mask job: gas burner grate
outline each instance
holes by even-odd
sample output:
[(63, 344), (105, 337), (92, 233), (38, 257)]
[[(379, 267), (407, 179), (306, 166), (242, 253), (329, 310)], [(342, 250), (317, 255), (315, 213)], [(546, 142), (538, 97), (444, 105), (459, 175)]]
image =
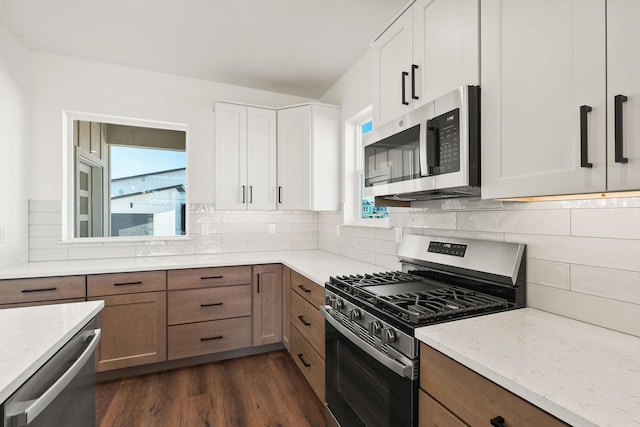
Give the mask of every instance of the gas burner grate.
[(331, 277), (330, 282), (336, 285), (344, 287), (350, 287), (357, 288), (367, 286), (401, 283), (421, 280), (420, 276), (417, 276), (399, 271), (392, 271), (390, 272), (381, 272), (377, 273), (360, 275), (339, 276)]

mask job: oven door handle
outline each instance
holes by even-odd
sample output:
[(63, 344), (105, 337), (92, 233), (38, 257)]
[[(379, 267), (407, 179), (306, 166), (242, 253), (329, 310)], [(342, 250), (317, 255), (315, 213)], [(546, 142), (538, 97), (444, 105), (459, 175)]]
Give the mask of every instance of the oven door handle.
[(330, 312), (332, 310), (331, 306), (324, 305), (319, 307), (320, 311), (328, 322), (345, 337), (374, 359), (398, 375), (404, 377), (414, 379), (415, 377), (415, 363), (409, 359), (404, 357), (400, 360), (395, 359), (385, 356), (384, 354), (377, 351), (372, 351), (373, 348), (359, 338), (335, 319), (333, 317)]

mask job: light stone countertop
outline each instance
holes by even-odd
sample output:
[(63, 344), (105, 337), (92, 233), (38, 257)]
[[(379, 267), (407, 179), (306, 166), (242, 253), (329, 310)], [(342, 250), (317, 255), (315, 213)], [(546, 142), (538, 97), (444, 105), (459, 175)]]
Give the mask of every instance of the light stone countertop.
[(640, 426), (640, 338), (603, 328), (531, 308), (526, 308), (422, 327), (415, 331), (416, 338), (562, 420), (574, 426)]
[(0, 310), (0, 378), (0, 403), (4, 402), (10, 396), (48, 360), (94, 317), (100, 312), (104, 305), (104, 301), (93, 301), (64, 304), (5, 309)]
[(349, 258), (319, 250), (304, 250), (302, 251), (284, 251), (198, 255), (167, 256), (89, 260), (34, 262), (21, 264), (11, 267), (0, 269), (0, 279), (7, 279), (106, 273), (205, 267), (281, 263), (323, 286), (330, 276), (349, 274), (361, 274), (389, 270), (383, 267), (362, 262)]

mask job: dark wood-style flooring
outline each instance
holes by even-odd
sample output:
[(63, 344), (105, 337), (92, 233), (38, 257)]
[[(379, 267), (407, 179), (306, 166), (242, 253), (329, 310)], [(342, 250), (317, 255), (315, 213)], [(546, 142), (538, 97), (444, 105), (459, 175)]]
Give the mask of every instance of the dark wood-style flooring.
[(199, 426), (214, 427), (324, 427), (323, 406), (285, 350), (229, 360), (96, 384), (97, 427), (195, 427)]

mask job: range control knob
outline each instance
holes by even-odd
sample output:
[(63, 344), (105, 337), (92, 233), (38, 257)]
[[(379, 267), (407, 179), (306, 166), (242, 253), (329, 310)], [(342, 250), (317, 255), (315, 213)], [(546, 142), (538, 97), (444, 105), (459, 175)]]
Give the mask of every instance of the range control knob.
[(332, 305), (334, 310), (339, 310), (343, 308), (344, 306), (344, 301), (340, 298), (336, 297)]
[(381, 339), (383, 344), (390, 344), (396, 341), (396, 335), (394, 330), (390, 328), (386, 328), (382, 330), (382, 335)]
[(374, 320), (369, 323), (369, 333), (376, 336), (381, 336), (382, 326), (381, 322), (377, 320)]
[(325, 304), (333, 307), (333, 302), (335, 299), (336, 298), (330, 295), (326, 295), (325, 298)]
[(356, 321), (360, 319), (361, 317), (360, 309), (354, 308), (349, 311), (349, 319), (352, 321)]

